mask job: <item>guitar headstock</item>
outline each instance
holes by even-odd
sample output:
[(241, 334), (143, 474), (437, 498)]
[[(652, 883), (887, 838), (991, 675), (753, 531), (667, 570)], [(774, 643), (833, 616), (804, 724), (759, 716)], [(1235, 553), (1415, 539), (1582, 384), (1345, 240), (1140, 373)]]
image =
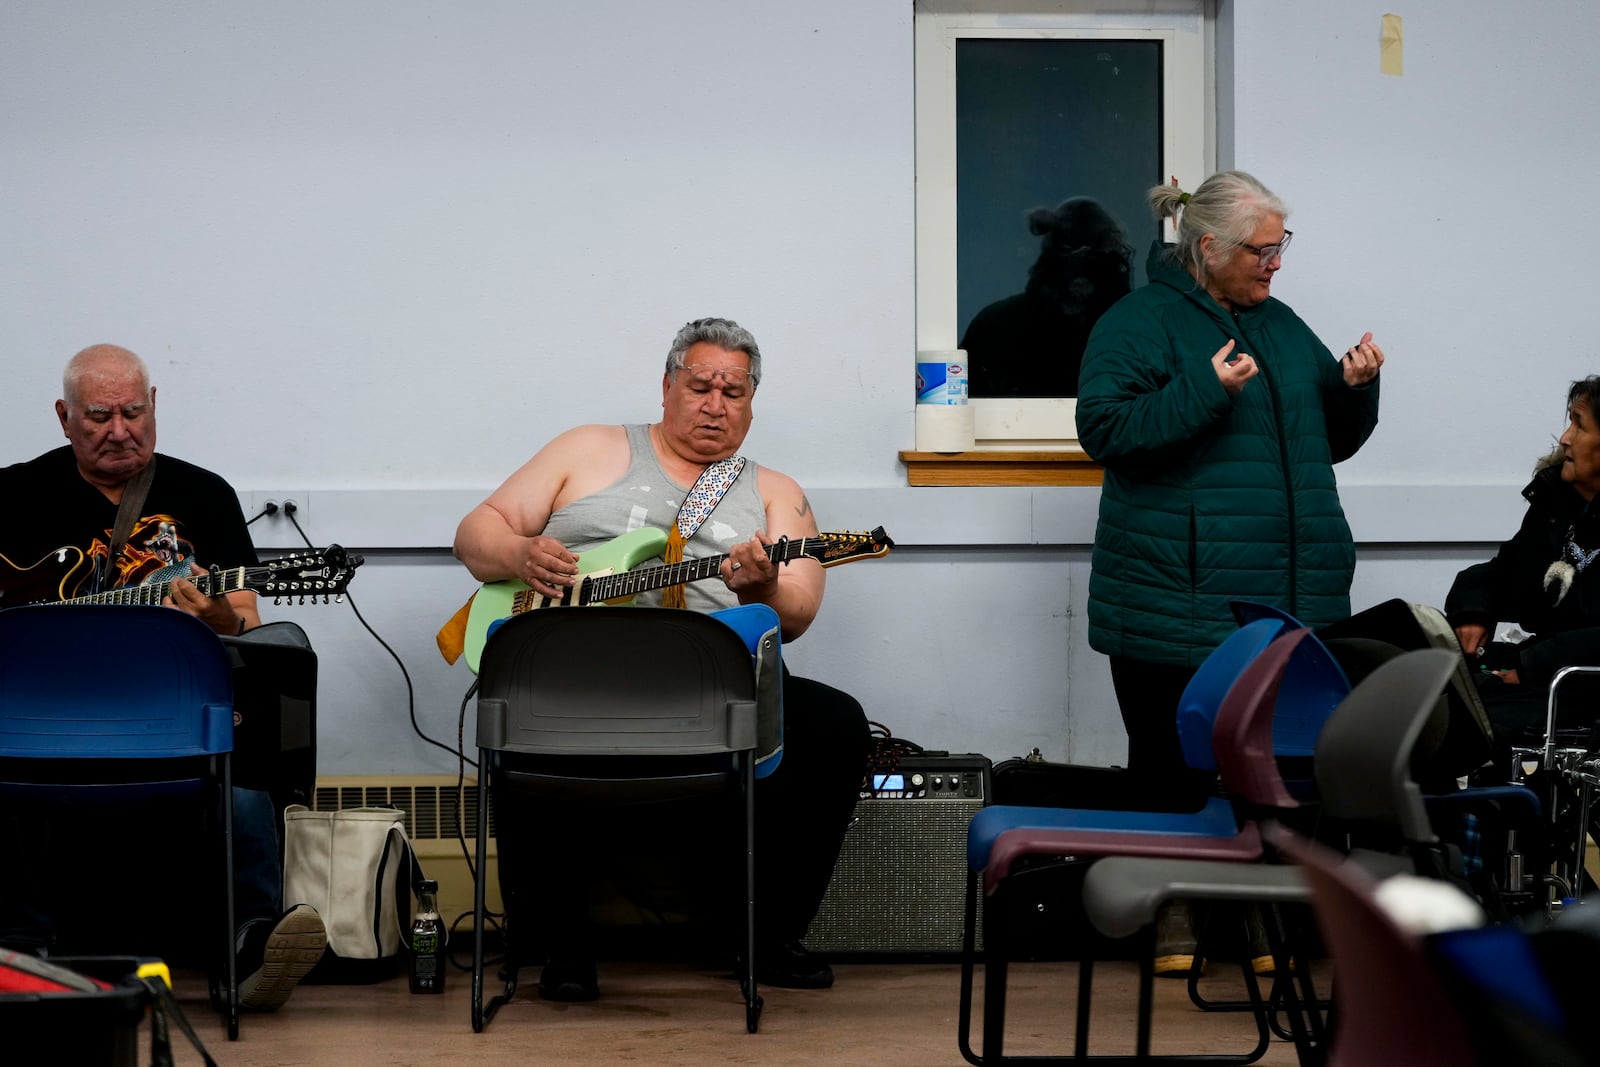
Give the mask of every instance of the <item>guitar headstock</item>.
[(803, 554), (820, 562), (824, 568), (863, 559), (876, 558), (886, 555), (893, 546), (893, 542), (880, 525), (869, 532), (828, 532), (806, 537)]
[(248, 585), (258, 593), (273, 596), (275, 604), (284, 598), (313, 598), (322, 597), (324, 604), (336, 597), (342, 598), (355, 569), (364, 562), (362, 555), (349, 553), (336, 543), (324, 549), (297, 554), (268, 561), (260, 568), (266, 573), (258, 579), (253, 575)]

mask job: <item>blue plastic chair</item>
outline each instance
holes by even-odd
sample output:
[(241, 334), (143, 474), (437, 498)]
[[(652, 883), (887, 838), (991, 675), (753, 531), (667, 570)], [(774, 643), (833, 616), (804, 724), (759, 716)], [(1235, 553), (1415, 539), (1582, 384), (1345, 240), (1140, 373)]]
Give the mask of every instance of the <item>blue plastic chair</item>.
[[(1346, 673), (1321, 640), (1313, 633), (1298, 647), (1291, 668), (1284, 681), (1274, 713), (1273, 738), (1275, 755), (1280, 758), (1312, 758), (1323, 725), (1352, 688)], [(1276, 619), (1287, 629), (1299, 629), (1306, 625), (1282, 609), (1256, 602), (1234, 601), (1231, 605), (1238, 624), (1245, 626), (1263, 619)]]
[(219, 637), (200, 619), (163, 606), (46, 605), (0, 610), (0, 793), (10, 805), (29, 803), (117, 804), (136, 798), (193, 796), (220, 809), (215, 847), (222, 856), (223, 929), (217, 932), (225, 985), (222, 998), (230, 1041), (238, 1034), (238, 981), (234, 953), (231, 760), (233, 725), (231, 664)]

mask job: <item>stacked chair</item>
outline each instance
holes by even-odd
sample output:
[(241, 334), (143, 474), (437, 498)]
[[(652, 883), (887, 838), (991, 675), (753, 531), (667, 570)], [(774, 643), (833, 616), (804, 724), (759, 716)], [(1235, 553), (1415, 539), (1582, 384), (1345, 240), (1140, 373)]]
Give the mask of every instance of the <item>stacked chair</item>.
[[(1274, 920), (1267, 925), (1284, 974), (1285, 955), (1300, 952), (1285, 935), (1297, 930), (1290, 906), (1311, 904), (1317, 911), (1318, 925), (1336, 966), (1331, 1047), (1323, 1021), (1314, 1013), (1296, 1036), (1302, 1062), (1350, 1066), (1369, 1063), (1462, 1064), (1513, 1062), (1568, 1063), (1555, 1053), (1527, 1058), (1482, 1057), (1469, 1050), (1506, 1037), (1473, 1026), (1442, 989), (1441, 967), (1414, 935), (1403, 935), (1371, 904), (1371, 884), (1392, 874), (1422, 875), (1465, 887), (1454, 853), (1440, 842), (1412, 767), (1427, 752), (1418, 750), (1459, 661), (1459, 654), (1439, 649), (1403, 653), (1367, 675), (1327, 721), (1315, 751), (1315, 773), (1322, 804), (1320, 836), (1341, 846), (1340, 852), (1314, 843), (1273, 822), (1262, 827), (1268, 845), (1302, 865), (1251, 865), (1120, 857), (1100, 860), (1084, 880), (1084, 907), (1093, 925), (1109, 937), (1153, 930), (1155, 911), (1169, 899), (1206, 899), (1265, 904)], [(1563, 1050), (1563, 1040), (1535, 1018), (1504, 1048)], [(1312, 1004), (1308, 967), (1298, 958), (1293, 971), (1302, 988), (1301, 1003)], [(1482, 936), (1511, 936), (1514, 949), (1522, 933), (1503, 926)], [(1523, 990), (1536, 989), (1537, 972), (1529, 969)], [(1498, 966), (1506, 968), (1514, 955), (1501, 953)], [(1469, 981), (1458, 972), (1456, 991)]]
[[(1272, 724), (1281, 686), (1300, 648), (1314, 639), (1304, 628), (1288, 632), (1280, 619), (1259, 619), (1240, 628), (1204, 662), (1185, 694), (1179, 714), (1186, 761), (1197, 767), (1214, 766), (1220, 773), (1223, 794), (1196, 813), (1145, 813), (1068, 809), (988, 807), (974, 816), (968, 835), (969, 880), (958, 1040), (965, 1059), (980, 1066), (1010, 1062), (1003, 1052), (1008, 962), (1014, 952), (1004, 925), (1005, 908), (994, 906), (993, 899), (1026, 858), (1045, 856), (1178, 856), (1241, 865), (1260, 860), (1264, 851), (1257, 822), (1261, 815), (1294, 808), (1297, 804), (1279, 776), (1273, 754)], [(970, 1038), (978, 886), (990, 901), (984, 909), (984, 1004), (981, 1054), (972, 1050)], [(1264, 1008), (1247, 951), (1241, 967), (1258, 1027), (1257, 1048), (1216, 1062), (1248, 1063), (1260, 1057), (1270, 1041)], [(1078, 1060), (1103, 1058), (1086, 1056), (1093, 962), (1087, 955), (1081, 960), (1076, 1041)], [(1153, 957), (1147, 950), (1141, 959), (1139, 1055), (1148, 1056)], [(1220, 691), (1220, 697), (1201, 753), (1197, 720)]]

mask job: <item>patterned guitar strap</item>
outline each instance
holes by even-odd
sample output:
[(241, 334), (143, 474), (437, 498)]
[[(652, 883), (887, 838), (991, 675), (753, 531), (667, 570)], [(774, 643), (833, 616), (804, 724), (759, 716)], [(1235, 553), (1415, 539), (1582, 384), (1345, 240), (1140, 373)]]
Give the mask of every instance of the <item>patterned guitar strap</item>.
[[(747, 461), (744, 457), (732, 456), (713, 463), (704, 470), (684, 499), (670, 533), (663, 559), (669, 565), (683, 562), (686, 545), (713, 511), (744, 469)], [(681, 583), (664, 588), (661, 602), (665, 608), (686, 608), (685, 586)]]

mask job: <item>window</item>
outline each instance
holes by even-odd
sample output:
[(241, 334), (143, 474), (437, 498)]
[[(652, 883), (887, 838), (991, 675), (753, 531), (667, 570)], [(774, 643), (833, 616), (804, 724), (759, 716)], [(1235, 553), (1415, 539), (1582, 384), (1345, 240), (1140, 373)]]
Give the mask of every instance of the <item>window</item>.
[[(1073, 448), (1074, 355), (1108, 298), (1143, 281), (1145, 256), (1159, 231), (1144, 202), (1144, 190), (1174, 174), (1190, 189), (1210, 172), (1213, 150), (1209, 32), (1204, 1), (1059, 3), (1051, 13), (957, 11), (979, 5), (951, 0), (916, 0), (917, 338), (919, 350), (951, 350), (967, 339), (977, 448)], [(1044, 302), (1045, 274), (1058, 268), (1076, 279), (1053, 291), (1063, 299)], [(1049, 323), (1050, 337), (1037, 312), (1045, 306)]]

